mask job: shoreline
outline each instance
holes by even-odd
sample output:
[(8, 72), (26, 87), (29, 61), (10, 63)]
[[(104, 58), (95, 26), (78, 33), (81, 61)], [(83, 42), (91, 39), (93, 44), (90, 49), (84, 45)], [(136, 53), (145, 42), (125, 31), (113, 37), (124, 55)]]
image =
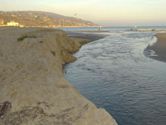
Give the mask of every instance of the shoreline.
[(149, 57), (153, 59), (160, 60), (158, 61), (166, 62), (166, 33), (157, 33), (156, 36), (157, 38), (157, 42), (150, 46), (149, 46), (145, 49), (145, 53), (151, 51), (151, 50), (155, 52), (155, 55), (146, 55)]
[(85, 32), (75, 32), (77, 31), (73, 32), (69, 31), (67, 33), (69, 37), (71, 37), (83, 39), (90, 41), (89, 42), (101, 39), (107, 36), (108, 35), (102, 34), (98, 34), (95, 32), (87, 32), (89, 33)]

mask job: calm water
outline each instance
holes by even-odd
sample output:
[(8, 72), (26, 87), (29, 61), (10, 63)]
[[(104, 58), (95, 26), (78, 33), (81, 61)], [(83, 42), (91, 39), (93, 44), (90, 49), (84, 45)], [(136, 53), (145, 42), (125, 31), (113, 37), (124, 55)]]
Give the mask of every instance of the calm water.
[(119, 125), (166, 125), (166, 63), (154, 60), (147, 57), (143, 54), (145, 48), (150, 44), (154, 43), (156, 40), (154, 33), (148, 32), (149, 33), (137, 32), (130, 32), (123, 30), (113, 30), (109, 32), (107, 37), (90, 43), (83, 46), (81, 50), (74, 55), (79, 59), (73, 63), (66, 66), (66, 78), (79, 90), (81, 94), (85, 96), (93, 102), (99, 107), (103, 107), (109, 112), (110, 112), (117, 121)]

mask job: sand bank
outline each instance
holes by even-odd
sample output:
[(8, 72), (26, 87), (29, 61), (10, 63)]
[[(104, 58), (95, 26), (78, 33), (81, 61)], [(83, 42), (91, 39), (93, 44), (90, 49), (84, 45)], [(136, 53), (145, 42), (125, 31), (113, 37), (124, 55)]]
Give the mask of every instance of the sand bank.
[(108, 35), (102, 34), (97, 33), (95, 32), (67, 32), (68, 36), (71, 37), (85, 39), (89, 41), (94, 41), (100, 39), (101, 39), (107, 36)]
[(157, 42), (151, 46), (148, 46), (146, 50), (149, 51), (149, 50), (153, 50), (155, 53), (155, 55), (154, 56), (150, 56), (151, 58), (166, 62), (166, 33), (158, 33), (157, 35), (156, 33), (157, 41)]
[(82, 44), (86, 42), (82, 39), (77, 39), (69, 38), (65, 32), (57, 30), (52, 29), (32, 28), (8, 28), (4, 27), (0, 29), (0, 96), (0, 125), (116, 125), (116, 121), (103, 109), (99, 109), (91, 102), (82, 96), (80, 94), (75, 88), (64, 79), (63, 69), (63, 65), (70, 62), (74, 61), (76, 59), (71, 55), (75, 52), (78, 51)]

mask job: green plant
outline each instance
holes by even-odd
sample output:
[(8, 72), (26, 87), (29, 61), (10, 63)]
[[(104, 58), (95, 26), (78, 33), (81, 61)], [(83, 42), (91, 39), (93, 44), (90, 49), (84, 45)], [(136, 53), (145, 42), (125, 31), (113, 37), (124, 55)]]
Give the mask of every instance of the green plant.
[(36, 36), (32, 35), (24, 35), (20, 37), (16, 40), (18, 41), (22, 41), (27, 38), (38, 38)]

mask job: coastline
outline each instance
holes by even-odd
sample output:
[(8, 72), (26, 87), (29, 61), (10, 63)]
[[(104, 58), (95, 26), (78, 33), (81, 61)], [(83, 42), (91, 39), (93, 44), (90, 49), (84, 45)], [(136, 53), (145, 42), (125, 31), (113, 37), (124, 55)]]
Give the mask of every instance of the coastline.
[(161, 61), (166, 62), (166, 33), (158, 33), (156, 34), (157, 40), (157, 42), (156, 43), (152, 45), (147, 47), (145, 50), (146, 51), (151, 51), (151, 50), (155, 52), (156, 55), (148, 56), (151, 58)]
[(84, 97), (69, 83), (64, 78), (63, 65), (70, 62), (75, 61), (75, 57), (73, 57), (73, 53), (79, 50), (82, 45), (87, 42), (83, 39), (73, 38), (69, 38), (65, 32), (58, 30), (53, 29), (33, 28), (24, 28), (8, 27), (0, 28), (0, 68), (1, 66), (0, 74), (0, 93), (1, 91), (0, 100), (0, 124), (3, 125), (9, 124), (12, 125), (18, 124), (17, 125), (25, 124), (24, 125), (69, 125), (117, 125), (115, 119), (103, 109), (98, 108), (91, 102)]

